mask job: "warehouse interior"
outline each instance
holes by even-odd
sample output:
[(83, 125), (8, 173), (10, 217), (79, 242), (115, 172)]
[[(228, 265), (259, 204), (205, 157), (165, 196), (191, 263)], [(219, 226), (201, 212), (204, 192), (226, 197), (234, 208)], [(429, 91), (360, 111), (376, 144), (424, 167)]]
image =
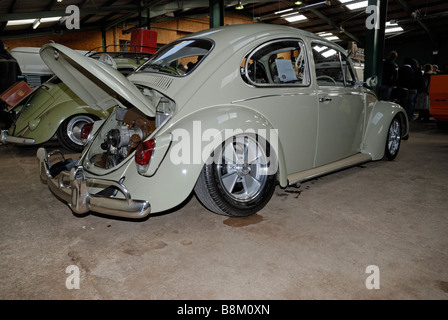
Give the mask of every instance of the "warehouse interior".
[[(264, 23), (285, 25), (322, 35), (350, 50), (359, 50), (362, 56), (366, 47), (366, 25), (366, 2), (354, 1), (299, 1), (297, 5), (292, 1), (255, 0), (251, 1), (214, 1), (210, 0), (194, 1), (131, 1), (121, 0), (112, 1), (91, 0), (70, 1), (70, 5), (75, 5), (79, 7), (80, 29), (67, 29), (64, 24), (63, 17), (68, 16), (66, 12), (67, 2), (55, 0), (43, 1), (11, 0), (0, 3), (0, 30), (3, 40), (11, 48), (23, 46), (40, 46), (50, 41), (69, 45), (72, 49), (87, 50), (100, 46), (120, 44), (130, 40), (130, 33), (134, 28), (145, 27), (157, 31), (157, 41), (159, 47), (188, 34), (216, 26), (245, 23)], [(384, 52), (406, 48), (408, 44), (417, 41), (422, 44), (413, 48), (415, 57), (423, 59), (421, 63), (430, 62), (443, 66), (447, 64), (447, 39), (448, 27), (445, 21), (448, 11), (448, 4), (444, 1), (415, 0), (411, 1), (391, 0), (382, 2), (388, 9), (383, 11), (386, 18), (384, 32)], [(33, 22), (40, 20), (39, 26), (33, 29)], [(24, 24), (16, 24), (11, 21), (24, 20)], [(399, 59), (400, 63), (405, 58), (400, 55)]]
[[(39, 146), (0, 145), (0, 188), (1, 242), (0, 299), (5, 300), (425, 300), (448, 300), (448, 205), (447, 194), (448, 132), (446, 123), (431, 118), (427, 121), (409, 120), (409, 139), (402, 141), (399, 156), (393, 161), (373, 161), (285, 188), (277, 186), (271, 200), (263, 210), (251, 216), (239, 218), (213, 214), (203, 207), (193, 193), (177, 208), (139, 220), (112, 217), (94, 212), (81, 215), (74, 214), (66, 204), (53, 196), (47, 186), (41, 183), (36, 155)], [(348, 51), (361, 81), (377, 75), (380, 89), (383, 63), (391, 50), (398, 52), (397, 65), (402, 66), (408, 56), (421, 63), (436, 65), (441, 75), (448, 73), (448, 2), (444, 0), (331, 0), (323, 1), (247, 0), (43, 0), (2, 0), (0, 4), (0, 38), (8, 51), (29, 47), (38, 48), (52, 42), (85, 52), (98, 48), (104, 52), (128, 49), (135, 41), (132, 36), (142, 30), (150, 30), (154, 52), (185, 36), (216, 27), (243, 24), (269, 24), (293, 27), (316, 34), (337, 44)], [(81, 154), (62, 147), (53, 139), (43, 145), (49, 150), (62, 150), (65, 156), (75, 159)], [(74, 265), (80, 273), (79, 286), (74, 289), (66, 284), (70, 273), (67, 268)], [(370, 5), (380, 8), (378, 27), (365, 27), (373, 12), (365, 10)], [(369, 287), (371, 266), (378, 268), (380, 276), (378, 287)]]

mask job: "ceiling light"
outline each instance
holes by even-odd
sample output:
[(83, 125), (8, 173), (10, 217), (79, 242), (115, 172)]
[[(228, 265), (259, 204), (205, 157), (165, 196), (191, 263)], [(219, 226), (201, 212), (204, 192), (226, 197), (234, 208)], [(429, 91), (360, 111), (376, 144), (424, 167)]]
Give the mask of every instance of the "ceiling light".
[(244, 9), (244, 7), (241, 2), (241, 0), (238, 0), (237, 6), (234, 8), (238, 10)]
[(330, 50), (323, 52), (322, 55), (323, 56), (326, 58), (327, 58), (337, 53), (336, 52), (334, 49), (330, 49)]
[(327, 47), (325, 46), (321, 46), (315, 45), (313, 48), (315, 51), (320, 52), (327, 49)]
[(279, 14), (283, 14), (285, 13), (293, 10), (293, 8), (289, 8), (290, 9), (281, 10), (273, 13), (277, 15)]
[(301, 5), (302, 3), (302, 1), (295, 1), (295, 5)]
[(53, 17), (41, 18), (40, 21), (42, 23), (54, 22), (58, 21), (63, 17), (61, 16), (56, 16), (58, 17)]
[(41, 23), (40, 19), (36, 19), (33, 24), (33, 29), (36, 29)]
[(303, 15), (299, 14), (295, 15), (289, 15), (283, 18), (289, 22), (295, 22), (307, 20), (307, 17)]
[(393, 21), (390, 21), (386, 22), (385, 26), (388, 27), (396, 26), (398, 25), (397, 22)]
[[(347, 4), (346, 7), (351, 10), (354, 10), (362, 8), (367, 7), (368, 3), (368, 1), (359, 1), (349, 4)], [(344, 4), (344, 3), (353, 2), (353, 0), (339, 0), (340, 2)]]
[(340, 39), (336, 36), (329, 36), (331, 37), (327, 37), (324, 39), (331, 41), (338, 40)]
[(293, 12), (291, 13), (287, 13), (280, 16), (282, 18), (284, 18), (298, 15), (298, 14), (297, 12)]
[(23, 19), (21, 20), (11, 20), (7, 22), (7, 26), (11, 26), (24, 25), (31, 24), (36, 20), (34, 19)]
[(399, 27), (387, 28), (385, 29), (385, 33), (391, 33), (403, 31), (403, 28), (398, 26)]

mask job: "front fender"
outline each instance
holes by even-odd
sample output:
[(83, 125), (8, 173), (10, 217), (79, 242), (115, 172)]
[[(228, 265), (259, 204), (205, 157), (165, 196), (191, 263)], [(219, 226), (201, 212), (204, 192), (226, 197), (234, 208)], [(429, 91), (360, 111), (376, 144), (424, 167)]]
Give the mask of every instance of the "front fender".
[(381, 160), (384, 156), (385, 146), (389, 127), (393, 119), (397, 116), (399, 116), (402, 124), (402, 138), (406, 138), (409, 133), (409, 125), (407, 116), (405, 110), (399, 105), (395, 103), (384, 101), (377, 101), (374, 105), (371, 113), (366, 125), (367, 126), (363, 142), (362, 153), (369, 154), (372, 158), (372, 160)]

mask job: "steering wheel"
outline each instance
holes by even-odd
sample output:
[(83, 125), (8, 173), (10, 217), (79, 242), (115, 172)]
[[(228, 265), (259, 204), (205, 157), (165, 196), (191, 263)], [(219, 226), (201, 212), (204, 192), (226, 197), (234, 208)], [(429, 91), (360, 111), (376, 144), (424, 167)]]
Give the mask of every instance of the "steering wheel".
[(323, 79), (327, 79), (333, 82), (336, 87), (338, 85), (336, 81), (331, 77), (326, 75), (322, 75), (317, 77), (316, 76), (316, 80)]

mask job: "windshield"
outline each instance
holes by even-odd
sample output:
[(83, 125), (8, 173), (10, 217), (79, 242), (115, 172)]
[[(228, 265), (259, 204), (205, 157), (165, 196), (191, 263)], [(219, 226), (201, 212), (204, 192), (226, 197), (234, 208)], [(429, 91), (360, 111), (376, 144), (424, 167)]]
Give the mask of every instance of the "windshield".
[(202, 39), (191, 39), (189, 40), (180, 40), (166, 46), (158, 52), (146, 63), (141, 66), (136, 72), (154, 72), (180, 76), (187, 75), (193, 71), (196, 67), (211, 50), (213, 47), (213, 41)]

